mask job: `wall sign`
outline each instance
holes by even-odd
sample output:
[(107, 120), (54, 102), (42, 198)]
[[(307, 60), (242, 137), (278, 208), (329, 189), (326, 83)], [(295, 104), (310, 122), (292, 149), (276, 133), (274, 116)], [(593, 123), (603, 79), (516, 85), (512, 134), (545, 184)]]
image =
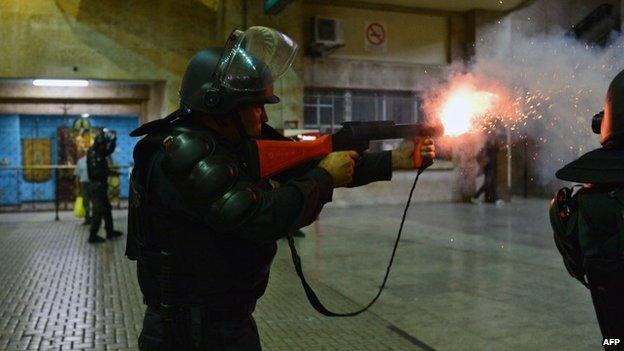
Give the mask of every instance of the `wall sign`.
[(380, 22), (367, 22), (365, 26), (365, 49), (372, 51), (385, 51), (387, 42), (387, 33), (386, 28), (384, 24)]

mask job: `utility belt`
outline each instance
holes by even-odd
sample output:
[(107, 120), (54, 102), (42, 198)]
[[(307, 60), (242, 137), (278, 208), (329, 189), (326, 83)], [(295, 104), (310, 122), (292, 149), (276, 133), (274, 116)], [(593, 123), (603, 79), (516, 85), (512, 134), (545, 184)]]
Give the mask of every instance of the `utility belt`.
[[(217, 321), (242, 319), (251, 315), (255, 309), (257, 297), (256, 292), (211, 292), (211, 284), (207, 282), (196, 281), (193, 290), (198, 289), (195, 293), (186, 290), (184, 296), (180, 296), (180, 291), (174, 288), (180, 283), (172, 274), (163, 282), (163, 269), (164, 263), (162, 254), (151, 250), (141, 250), (139, 262), (154, 274), (158, 275), (161, 286), (158, 292), (154, 290), (144, 292), (144, 303), (155, 310), (161, 312), (166, 311), (170, 315), (174, 316), (182, 314), (200, 315), (204, 318)], [(166, 297), (168, 303), (163, 303), (163, 295), (162, 284), (170, 285)], [(167, 264), (172, 265), (170, 260)], [(192, 277), (185, 277), (191, 280)], [(163, 308), (164, 304), (168, 308)]]
[[(203, 322), (216, 322), (236, 320), (240, 320), (250, 317), (255, 310), (255, 303), (250, 305), (241, 305), (227, 310), (206, 306), (199, 306), (177, 305), (172, 307), (175, 320), (179, 318), (185, 319), (184, 316), (200, 316), (200, 320)], [(144, 303), (158, 313), (161, 314), (161, 302), (157, 299), (151, 299), (144, 297)]]

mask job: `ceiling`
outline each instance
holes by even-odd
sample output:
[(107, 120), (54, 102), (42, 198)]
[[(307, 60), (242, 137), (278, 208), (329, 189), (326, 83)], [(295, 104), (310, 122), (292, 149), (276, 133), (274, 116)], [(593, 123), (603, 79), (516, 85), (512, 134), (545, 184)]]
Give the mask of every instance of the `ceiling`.
[(364, 3), (391, 5), (435, 10), (454, 11), (458, 11), (462, 12), (474, 9), (495, 10), (502, 11), (508, 11), (525, 2), (528, 0), (360, 0), (358, 1)]

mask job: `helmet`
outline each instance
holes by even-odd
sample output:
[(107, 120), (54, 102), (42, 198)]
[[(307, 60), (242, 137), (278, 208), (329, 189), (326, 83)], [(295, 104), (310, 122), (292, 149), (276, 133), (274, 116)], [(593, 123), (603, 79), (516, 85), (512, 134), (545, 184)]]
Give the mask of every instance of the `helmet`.
[(611, 82), (607, 92), (604, 107), (604, 115), (600, 124), (600, 141), (601, 145), (606, 146), (624, 143), (624, 71), (621, 71)]
[(105, 128), (95, 136), (93, 145), (96, 150), (102, 150), (105, 155), (109, 155), (113, 153), (116, 147), (116, 132)]
[(284, 73), (291, 65), (297, 50), (297, 45), (287, 36), (273, 29), (265, 27), (251, 27), (246, 32), (234, 31), (228, 40), (224, 48), (218, 47), (207, 48), (199, 52), (191, 59), (183, 77), (180, 92), (180, 106), (182, 114), (197, 111), (209, 113), (215, 116), (225, 116), (237, 106), (246, 103), (279, 103), (279, 98), (273, 94), (273, 81)]

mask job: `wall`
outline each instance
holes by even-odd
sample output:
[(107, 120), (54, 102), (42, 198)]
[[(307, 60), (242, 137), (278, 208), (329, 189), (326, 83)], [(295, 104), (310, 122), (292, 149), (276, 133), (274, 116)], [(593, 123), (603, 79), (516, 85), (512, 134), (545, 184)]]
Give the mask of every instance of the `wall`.
[[(428, 76), (436, 76), (447, 63), (450, 55), (450, 17), (446, 14), (425, 14), (332, 6), (317, 4), (304, 4), (304, 13), (302, 27), (306, 28), (305, 43), (310, 41), (310, 22), (313, 15), (343, 20), (345, 46), (337, 49), (325, 57), (312, 59), (306, 57), (304, 79), (306, 87), (394, 90), (414, 90), (419, 83)], [(383, 22), (386, 28), (388, 43), (385, 51), (367, 51), (365, 47), (365, 24), (373, 21)]]
[[(265, 16), (261, 10), (262, 0), (248, 0), (248, 15), (243, 17), (241, 1), (225, 0), (143, 0), (124, 1), (111, 0), (0, 0), (0, 37), (3, 43), (3, 49), (0, 53), (0, 78), (31, 78), (36, 77), (142, 81), (165, 81), (165, 93), (156, 92), (154, 99), (164, 99), (164, 104), (148, 119), (156, 119), (177, 108), (179, 84), (186, 65), (194, 53), (206, 47), (222, 45), (226, 35), (234, 29), (257, 24), (274, 24), (298, 40), (297, 10), (301, 0), (289, 5), (284, 13), (277, 16)], [(281, 107), (272, 107), (271, 112), (281, 115), (298, 115), (301, 119), (302, 84), (299, 74), (291, 72), (285, 82), (278, 82), (277, 87), (285, 102), (286, 109), (282, 112)]]
[(305, 81), (307, 87), (364, 89), (379, 90), (392, 90), (413, 91), (425, 79), (438, 76), (443, 70), (444, 65), (422, 64), (412, 64), (335, 58), (331, 57), (326, 59), (308, 60), (306, 64)]
[[(448, 18), (444, 16), (420, 15), (422, 14), (384, 11), (377, 11), (365, 9), (311, 4), (305, 4), (302, 28), (310, 28), (310, 17), (317, 16), (342, 19), (343, 23), (345, 45), (332, 53), (330, 57), (339, 58), (357, 59), (424, 64), (446, 64), (448, 55)], [(385, 52), (379, 51), (366, 51), (365, 46), (365, 27), (367, 22), (379, 22), (385, 25), (387, 36), (387, 47)]]
[[(1, 0), (0, 5), (0, 32), (5, 50), (0, 53), (0, 76), (7, 78), (25, 78), (42, 77), (129, 80), (163, 80), (167, 82), (168, 98), (174, 97), (178, 84), (176, 78), (191, 50), (200, 45), (190, 39), (195, 37), (188, 33), (190, 38), (175, 45), (176, 37), (164, 33), (167, 27), (157, 23), (166, 17), (166, 8), (162, 6), (150, 6), (150, 1), (133, 1), (131, 5), (119, 6), (119, 1), (36, 0), (27, 2), (16, 0)], [(180, 44), (184, 46), (184, 50), (179, 49)], [(183, 37), (180, 29), (178, 37)]]

